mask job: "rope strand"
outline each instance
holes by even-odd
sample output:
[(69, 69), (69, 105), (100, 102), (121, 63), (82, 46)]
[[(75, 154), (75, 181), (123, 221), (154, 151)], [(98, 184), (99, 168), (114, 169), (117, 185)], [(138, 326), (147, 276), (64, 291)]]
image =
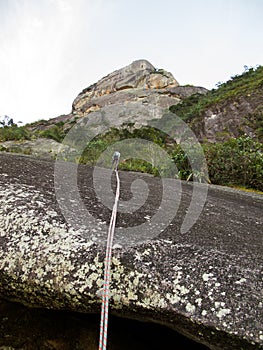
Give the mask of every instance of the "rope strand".
[(100, 325), (100, 331), (99, 350), (106, 350), (107, 342), (108, 319), (109, 301), (110, 279), (111, 258), (112, 254), (112, 247), (115, 228), (116, 219), (117, 215), (117, 208), (119, 199), (120, 187), (120, 183), (117, 166), (116, 164), (115, 174), (116, 172), (117, 185), (114, 204), (113, 208), (108, 232), (107, 244), (105, 260), (104, 275), (104, 282), (102, 298), (101, 316)]

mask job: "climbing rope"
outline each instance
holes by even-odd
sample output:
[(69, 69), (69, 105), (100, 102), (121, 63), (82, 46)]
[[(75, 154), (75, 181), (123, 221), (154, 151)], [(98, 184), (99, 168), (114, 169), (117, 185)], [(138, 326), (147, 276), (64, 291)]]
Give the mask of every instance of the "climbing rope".
[(116, 160), (116, 166), (115, 171), (117, 182), (117, 186), (116, 190), (114, 206), (113, 206), (111, 218), (108, 233), (105, 261), (104, 274), (104, 281), (102, 297), (101, 317), (100, 324), (100, 331), (99, 350), (106, 350), (107, 342), (108, 318), (109, 302), (110, 272), (111, 262), (112, 248), (115, 226), (117, 213), (117, 209), (119, 197), (120, 189), (120, 182), (118, 172), (118, 163)]

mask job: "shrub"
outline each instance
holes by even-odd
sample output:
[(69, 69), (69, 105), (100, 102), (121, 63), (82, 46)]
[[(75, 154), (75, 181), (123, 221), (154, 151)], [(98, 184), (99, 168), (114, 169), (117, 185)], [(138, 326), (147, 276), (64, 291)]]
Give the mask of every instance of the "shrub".
[(58, 142), (62, 142), (65, 136), (65, 133), (63, 129), (62, 125), (57, 124), (45, 130), (40, 132), (39, 135), (41, 137), (52, 139)]
[(151, 174), (158, 177), (159, 173), (158, 169), (148, 162), (140, 159), (128, 159), (123, 161), (122, 161), (119, 166), (119, 169), (124, 170), (139, 172)]
[(78, 162), (81, 164), (88, 164), (93, 166), (96, 165), (98, 159), (102, 152), (107, 148), (108, 144), (103, 140), (99, 139), (95, 139), (90, 142), (89, 142), (81, 156)]
[(243, 136), (236, 139), (231, 139), (223, 143), (208, 144), (204, 146), (207, 163), (209, 172), (209, 176), (212, 183), (222, 185), (239, 185), (263, 191), (263, 145), (260, 143), (247, 136)]
[[(200, 181), (207, 181), (215, 184), (243, 186), (263, 191), (263, 145), (247, 136), (243, 136), (236, 139), (230, 139), (225, 142), (212, 144), (210, 143), (202, 145), (205, 156), (209, 175), (209, 180), (202, 168), (197, 173), (191, 166), (189, 159), (189, 152), (192, 152), (192, 163), (198, 162), (198, 168), (200, 168), (199, 159), (195, 159), (195, 150), (189, 150), (187, 155), (183, 150), (180, 144), (171, 143), (169, 137), (167, 142), (167, 135), (153, 128), (143, 127), (143, 128), (131, 130), (123, 129), (112, 129), (106, 135), (101, 135), (89, 142), (78, 162), (96, 166), (99, 157), (110, 145), (117, 141), (129, 138), (139, 138), (146, 139), (155, 143), (164, 149), (171, 156), (171, 165), (174, 161), (178, 171), (177, 176), (183, 180), (192, 180), (194, 176)], [(122, 159), (119, 165), (119, 169), (151, 173), (155, 176), (161, 175), (169, 177), (172, 173), (170, 169), (162, 167), (158, 170), (155, 164), (151, 164), (141, 159)], [(106, 152), (105, 156), (110, 163), (111, 155)], [(145, 152), (149, 152), (146, 145)]]
[(5, 126), (1, 128), (0, 129), (0, 141), (23, 140), (28, 139), (30, 139), (30, 134), (26, 127), (19, 127), (15, 124), (11, 126)]

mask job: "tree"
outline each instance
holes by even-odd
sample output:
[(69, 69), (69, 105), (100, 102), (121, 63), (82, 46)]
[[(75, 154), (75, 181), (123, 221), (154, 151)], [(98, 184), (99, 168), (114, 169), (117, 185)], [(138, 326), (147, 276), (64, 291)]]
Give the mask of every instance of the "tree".
[(2, 127), (14, 126), (15, 124), (12, 117), (11, 119), (9, 116), (5, 115), (4, 117), (0, 117), (0, 125), (2, 125)]

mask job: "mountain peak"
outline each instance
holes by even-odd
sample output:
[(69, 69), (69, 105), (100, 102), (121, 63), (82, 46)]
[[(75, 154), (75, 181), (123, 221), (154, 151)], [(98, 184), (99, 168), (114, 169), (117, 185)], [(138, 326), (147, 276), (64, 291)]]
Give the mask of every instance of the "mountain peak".
[(143, 59), (133, 61), (129, 66), (123, 68), (130, 68), (134, 70), (135, 71), (145, 70), (149, 70), (153, 72), (156, 70), (154, 66), (147, 60)]
[(91, 97), (91, 98), (113, 93), (120, 90), (141, 88), (146, 89), (160, 89), (168, 87), (174, 87), (179, 85), (178, 83), (171, 73), (166, 71), (162, 69), (156, 69), (148, 60), (140, 59), (142, 60), (137, 60), (128, 65), (109, 74), (105, 77), (101, 79), (96, 83), (83, 90), (79, 97), (83, 98), (84, 94), (86, 98)]

